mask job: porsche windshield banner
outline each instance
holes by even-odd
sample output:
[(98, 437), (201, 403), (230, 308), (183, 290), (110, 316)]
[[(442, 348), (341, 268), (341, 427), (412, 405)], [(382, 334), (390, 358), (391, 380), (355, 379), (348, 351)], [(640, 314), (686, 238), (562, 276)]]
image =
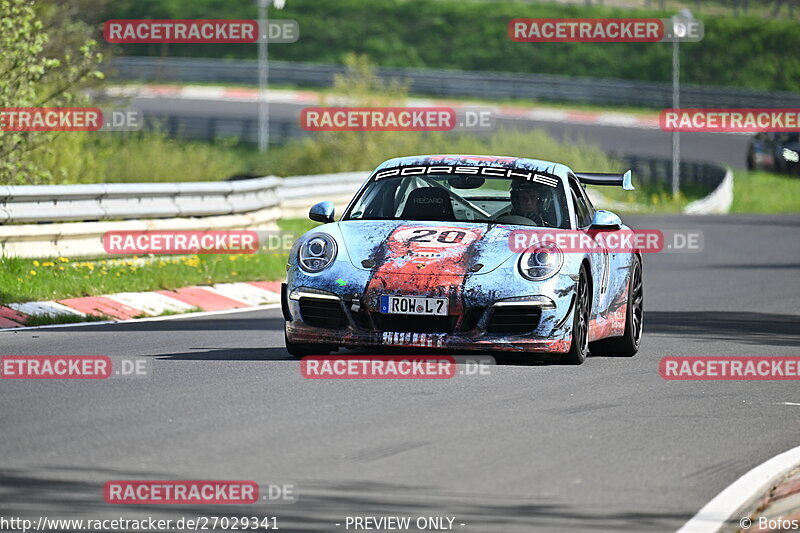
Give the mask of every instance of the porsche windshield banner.
[(418, 166), (397, 167), (379, 171), (374, 174), (374, 179), (378, 180), (383, 178), (419, 175), (437, 175), (446, 174), (479, 176), (493, 178), (512, 178), (523, 179), (543, 184), (554, 188), (558, 186), (560, 178), (540, 171), (530, 171), (522, 169), (499, 167), (463, 165), (422, 165)]

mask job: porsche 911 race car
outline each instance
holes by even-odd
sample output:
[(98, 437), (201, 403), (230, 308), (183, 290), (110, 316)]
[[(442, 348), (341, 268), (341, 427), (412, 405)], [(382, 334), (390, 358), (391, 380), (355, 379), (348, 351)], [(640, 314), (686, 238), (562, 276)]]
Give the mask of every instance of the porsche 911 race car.
[(540, 242), (521, 250), (510, 245), (512, 234), (521, 230), (576, 231), (629, 231), (616, 214), (594, 209), (582, 184), (615, 185), (632, 190), (630, 174), (576, 173), (562, 164), (523, 158), (456, 155), (398, 157), (384, 162), (368, 178), (346, 208), (337, 223), (332, 202), (321, 202), (310, 208), (310, 219), (325, 223), (301, 236), (291, 249), (282, 298), (286, 347), (291, 355), (329, 354), (341, 347), (403, 347), (525, 352), (581, 365), (589, 352), (633, 357), (639, 349), (643, 320), (642, 256), (638, 248), (622, 252), (607, 249), (565, 250), (555, 243)]

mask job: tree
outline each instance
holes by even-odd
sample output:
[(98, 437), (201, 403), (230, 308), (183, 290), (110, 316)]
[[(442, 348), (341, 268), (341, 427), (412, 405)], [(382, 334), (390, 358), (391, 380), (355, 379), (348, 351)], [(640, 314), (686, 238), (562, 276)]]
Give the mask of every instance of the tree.
[[(103, 77), (96, 68), (103, 56), (97, 51), (98, 43), (91, 37), (93, 30), (87, 23), (70, 17), (63, 4), (56, 0), (34, 3), (30, 0), (0, 0), (0, 109), (10, 107), (42, 107), (79, 106), (86, 101), (79, 89), (89, 80)], [(50, 182), (59, 178), (58, 168), (51, 163), (59, 159), (57, 151), (75, 152), (76, 147), (82, 140), (81, 136), (68, 132), (22, 132), (0, 131), (0, 184), (26, 184)]]

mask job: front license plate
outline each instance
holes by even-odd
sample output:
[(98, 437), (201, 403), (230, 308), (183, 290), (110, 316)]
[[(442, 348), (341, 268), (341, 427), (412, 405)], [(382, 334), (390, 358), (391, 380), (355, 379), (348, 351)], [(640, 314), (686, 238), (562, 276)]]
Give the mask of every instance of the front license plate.
[(448, 299), (444, 298), (432, 298), (405, 296), (400, 296), (382, 295), (381, 299), (380, 312), (386, 314), (432, 315), (448, 315)]

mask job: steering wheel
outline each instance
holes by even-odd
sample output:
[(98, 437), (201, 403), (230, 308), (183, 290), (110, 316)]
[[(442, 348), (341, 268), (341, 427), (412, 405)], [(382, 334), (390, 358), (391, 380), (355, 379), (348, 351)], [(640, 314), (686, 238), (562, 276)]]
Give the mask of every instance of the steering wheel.
[(523, 225), (542, 227), (550, 227), (555, 228), (559, 227), (550, 223), (542, 217), (539, 221), (519, 215), (507, 213), (495, 219), (496, 222), (501, 223)]
[(526, 217), (518, 215), (509, 214), (505, 214), (495, 219), (499, 223), (509, 224), (524, 225), (536, 225), (535, 221)]

